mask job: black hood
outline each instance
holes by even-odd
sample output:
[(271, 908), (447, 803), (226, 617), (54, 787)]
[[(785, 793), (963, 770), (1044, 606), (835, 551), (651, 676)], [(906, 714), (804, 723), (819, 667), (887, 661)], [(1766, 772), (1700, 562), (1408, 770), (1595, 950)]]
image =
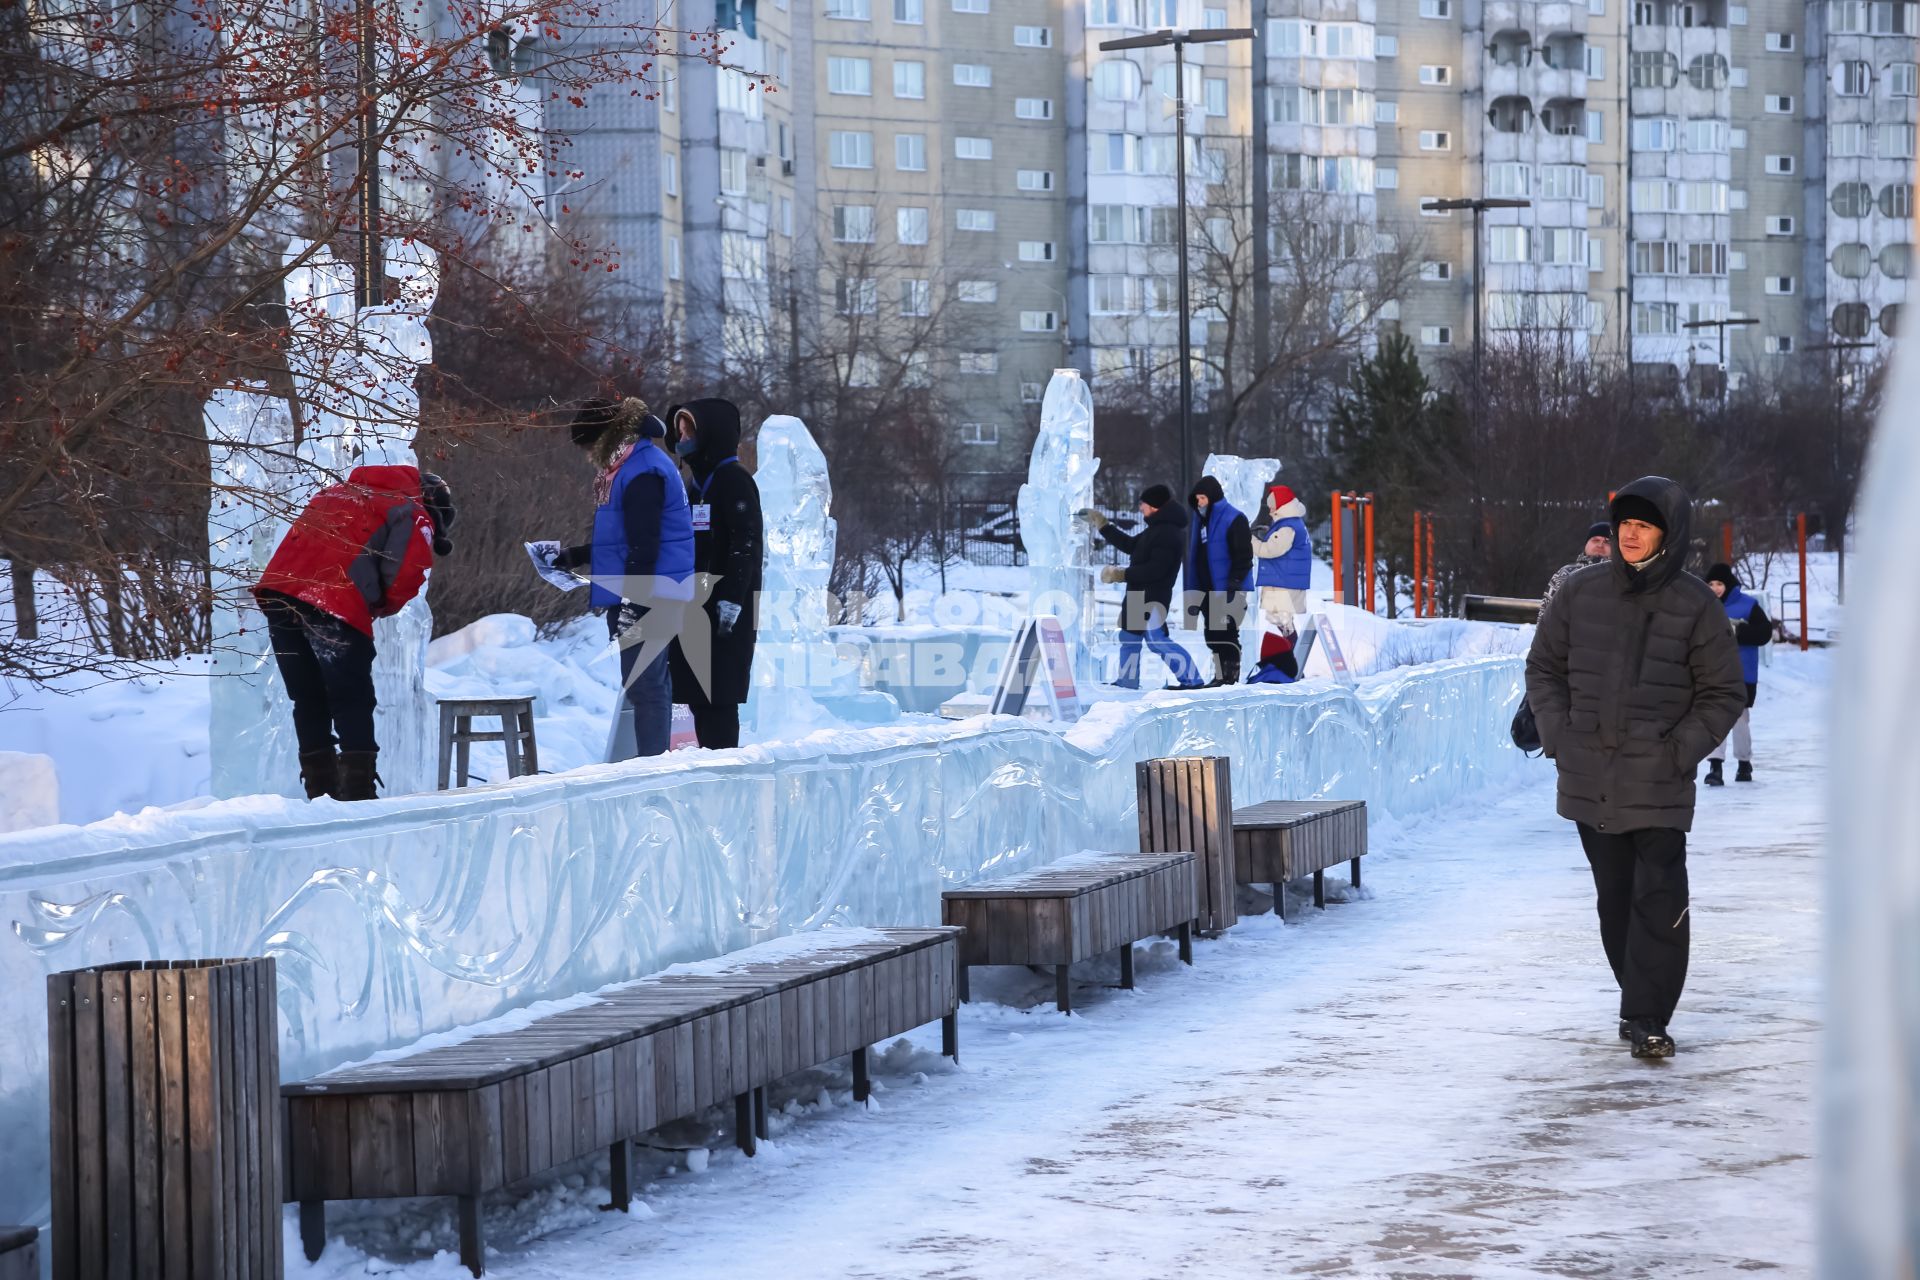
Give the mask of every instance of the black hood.
[(1158, 508), (1144, 520), (1147, 526), (1168, 526), (1183, 529), (1188, 525), (1188, 514), (1185, 508), (1177, 502), (1170, 502)]
[[(1635, 480), (1617, 491), (1609, 509), (1616, 525), (1611, 561), (1625, 577), (1630, 591), (1655, 591), (1673, 581), (1682, 571), (1690, 546), (1691, 499), (1681, 485), (1667, 477), (1649, 476)], [(1666, 526), (1660, 550), (1644, 570), (1634, 570), (1624, 560), (1617, 534), (1618, 508), (1624, 498), (1638, 498), (1649, 502), (1661, 512)]]
[(1217, 504), (1224, 503), (1226, 499), (1221, 485), (1215, 477), (1208, 475), (1201, 477), (1195, 484), (1189, 498), (1189, 504), (1193, 503), (1193, 499), (1198, 496), (1206, 496), (1210, 503)]
[(670, 422), (676, 420), (679, 412), (685, 411), (694, 418), (697, 434), (697, 449), (686, 460), (696, 476), (703, 478), (717, 468), (721, 462), (738, 454), (742, 431), (739, 409), (731, 402), (721, 398), (703, 398), (675, 406), (670, 413)]

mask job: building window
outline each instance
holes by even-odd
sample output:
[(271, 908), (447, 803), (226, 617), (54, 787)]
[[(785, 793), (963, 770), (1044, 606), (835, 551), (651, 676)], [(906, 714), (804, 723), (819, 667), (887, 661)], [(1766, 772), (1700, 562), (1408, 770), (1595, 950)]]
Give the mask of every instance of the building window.
[(1910, 276), (1913, 254), (1913, 244), (1905, 242), (1884, 245), (1878, 256), (1878, 264), (1882, 273), (1892, 279), (1905, 279)]
[(1665, 152), (1675, 150), (1678, 128), (1676, 120), (1665, 118), (1635, 118), (1631, 126), (1631, 148), (1636, 151), (1655, 152)]
[(1765, 293), (1770, 296), (1792, 296), (1795, 291), (1794, 276), (1770, 276), (1765, 278), (1764, 287)]
[(1429, 65), (1420, 66), (1419, 81), (1422, 85), (1443, 86), (1452, 84), (1452, 67), (1447, 65)]
[(1679, 274), (1682, 246), (1675, 242), (1659, 241), (1636, 241), (1633, 246), (1634, 274), (1642, 276), (1662, 276)]
[(834, 205), (832, 212), (834, 239), (842, 243), (873, 243), (875, 238), (875, 219), (873, 205)]
[(1838, 63), (1834, 73), (1836, 93), (1841, 96), (1852, 97), (1866, 97), (1871, 91), (1872, 74), (1870, 64), (1859, 60), (1849, 60)]
[(1770, 236), (1783, 237), (1792, 237), (1795, 233), (1795, 219), (1791, 216), (1770, 216), (1766, 222), (1766, 234)]
[(1049, 48), (1053, 45), (1052, 28), (1044, 26), (1015, 26), (1014, 42), (1017, 47)]
[(958, 160), (991, 160), (993, 152), (992, 139), (981, 137), (961, 136), (955, 138), (955, 155)]
[(680, 195), (679, 182), (679, 154), (674, 151), (664, 151), (662, 157), (663, 171), (663, 187), (666, 195), (675, 196)]
[(963, 422), (961, 426), (961, 443), (965, 445), (980, 446), (997, 446), (999, 438), (999, 424), (990, 422)]
[(1095, 95), (1103, 100), (1117, 102), (1131, 102), (1138, 99), (1143, 85), (1143, 76), (1138, 64), (1128, 59), (1109, 59), (1096, 65), (1093, 74), (1093, 87)]
[(1016, 118), (1030, 120), (1051, 120), (1053, 116), (1053, 101), (1048, 98), (1016, 98)]
[(1023, 332), (1051, 333), (1058, 330), (1058, 314), (1053, 311), (1022, 310), (1021, 315), (1021, 328)]
[(1629, 65), (1629, 76), (1630, 88), (1671, 88), (1677, 84), (1679, 76), (1679, 64), (1676, 54), (1663, 51), (1635, 51), (1630, 54)]
[(996, 218), (993, 210), (961, 209), (956, 211), (956, 230), (963, 232), (991, 232), (995, 230)]
[(1600, 143), (1605, 141), (1605, 118), (1604, 113), (1598, 110), (1586, 110), (1585, 115), (1585, 123), (1584, 136), (1589, 142)]
[(1451, 137), (1449, 131), (1436, 131), (1429, 130), (1419, 132), (1419, 146), (1422, 151), (1447, 151), (1451, 149)]
[(1044, 396), (1044, 385), (1036, 382), (1021, 382), (1020, 387), (1020, 395), (1022, 403), (1035, 404), (1042, 403)]
[(1686, 245), (1686, 274), (1696, 276), (1721, 277), (1728, 273), (1729, 246), (1716, 242), (1699, 242)]
[(997, 283), (990, 281), (963, 281), (958, 282), (956, 289), (957, 300), (962, 303), (977, 304), (991, 304), (997, 302)]
[(1021, 261), (1036, 262), (1051, 262), (1055, 260), (1055, 243), (1046, 241), (1028, 241), (1024, 240), (1019, 243), (1018, 257)]
[(1208, 116), (1223, 117), (1227, 115), (1228, 103), (1228, 83), (1225, 78), (1209, 78), (1203, 80), (1203, 113)]
[(1794, 349), (1794, 339), (1788, 335), (1766, 335), (1763, 340), (1763, 349), (1766, 354), (1791, 354)]
[(1916, 126), (1912, 124), (1882, 124), (1877, 127), (1877, 153), (1880, 158), (1913, 159), (1916, 153)]
[(917, 25), (924, 24), (924, 0), (893, 0), (893, 21), (897, 23)]
[(1090, 278), (1090, 305), (1093, 313), (1099, 315), (1118, 315), (1137, 314), (1140, 309), (1136, 277), (1123, 275), (1097, 275)]
[(1421, 330), (1421, 345), (1431, 347), (1447, 347), (1452, 345), (1452, 332), (1450, 326), (1423, 326)]
[(1485, 195), (1493, 197), (1529, 197), (1531, 193), (1531, 167), (1525, 163), (1499, 162), (1485, 166), (1486, 184)]
[(998, 358), (995, 352), (960, 352), (958, 358), (958, 371), (964, 375), (992, 375), (998, 372)]
[(1795, 172), (1795, 156), (1788, 154), (1771, 155), (1765, 156), (1764, 169), (1767, 174), (1777, 176), (1789, 176)]
[(928, 243), (930, 226), (929, 211), (926, 207), (907, 206), (896, 209), (896, 229), (898, 242), (903, 245), (924, 245)]
[(1436, 282), (1444, 282), (1452, 279), (1452, 263), (1445, 261), (1426, 261), (1421, 264), (1420, 273), (1420, 278), (1425, 281)]
[(926, 69), (924, 61), (896, 60), (893, 64), (893, 94), (898, 99), (920, 100), (926, 97)]
[(1452, 0), (1420, 0), (1419, 11), (1422, 18), (1443, 20), (1450, 19), (1452, 14)]
[(1397, 102), (1393, 100), (1376, 100), (1375, 113), (1375, 119), (1376, 123), (1390, 124), (1398, 122)]
[(896, 170), (911, 172), (925, 171), (927, 167), (926, 139), (924, 134), (897, 134), (896, 139)]
[(1765, 42), (1765, 47), (1768, 52), (1794, 52), (1796, 45), (1796, 34), (1792, 32), (1767, 32)]
[(1397, 189), (1399, 185), (1397, 168), (1391, 167), (1377, 167), (1375, 174), (1375, 186), (1377, 190)]
[(900, 311), (902, 316), (911, 317), (928, 317), (931, 312), (931, 282), (925, 279), (909, 278), (900, 281)]
[(870, 0), (826, 0), (824, 14), (830, 19), (866, 21), (870, 19)]
[(722, 148), (719, 153), (720, 159), (720, 187), (723, 194), (744, 194), (746, 190), (747, 174), (747, 156), (744, 150), (732, 148)]
[(1489, 229), (1489, 261), (1500, 263), (1523, 263), (1531, 260), (1530, 228), (1518, 226), (1496, 226)]
[(1727, 87), (1729, 75), (1729, 64), (1721, 54), (1700, 54), (1689, 62), (1688, 73), (1689, 84), (1694, 88), (1705, 91), (1714, 91)]
[(1882, 189), (1879, 196), (1878, 205), (1882, 215), (1890, 219), (1903, 219), (1912, 217), (1914, 209), (1912, 183), (1892, 183)]
[(1916, 64), (1912, 62), (1893, 62), (1886, 67), (1886, 81), (1888, 96), (1898, 98), (1910, 98), (1916, 96), (1916, 87), (1920, 82), (1920, 74), (1917, 74)]
[(833, 94), (870, 96), (872, 92), (872, 72), (870, 60), (866, 58), (846, 57), (828, 57), (829, 92)]
[(779, 222), (781, 234), (790, 238), (794, 233), (793, 204), (791, 197), (781, 196), (779, 203)]
[(1088, 25), (1094, 27), (1144, 27), (1143, 8), (1141, 0), (1089, 0), (1088, 11)]
[(1678, 304), (1669, 302), (1634, 303), (1632, 318), (1632, 330), (1637, 335), (1660, 336), (1679, 334), (1679, 323)]
[(1862, 218), (1868, 216), (1873, 207), (1873, 197), (1871, 189), (1867, 184), (1858, 182), (1846, 182), (1836, 186), (1831, 193), (1830, 202), (1835, 215), (1844, 218)]
[(681, 248), (681, 239), (675, 235), (666, 239), (666, 257), (667, 275), (670, 280), (680, 280), (682, 275)]
[(1775, 114), (1790, 115), (1794, 113), (1794, 97), (1790, 95), (1765, 95), (1765, 109), (1767, 113)]
[(1840, 337), (1848, 339), (1860, 339), (1867, 336), (1871, 320), (1871, 311), (1865, 303), (1844, 303), (1834, 308), (1831, 314), (1831, 326), (1834, 333)]
[(877, 313), (877, 281), (867, 278), (851, 278), (841, 277), (836, 282), (836, 305), (840, 315), (871, 315)]
[(1830, 256), (1830, 265), (1833, 272), (1841, 278), (1857, 280), (1866, 278), (1873, 266), (1873, 253), (1865, 243), (1850, 243), (1836, 246)]
[(1584, 60), (1587, 77), (1591, 81), (1603, 81), (1605, 77), (1605, 48), (1588, 45), (1584, 46)]
[(854, 131), (833, 131), (830, 135), (830, 166), (837, 168), (868, 169), (873, 168), (873, 145), (871, 133)]
[(992, 83), (992, 68), (986, 64), (956, 63), (953, 68), (953, 83), (960, 87), (971, 87), (990, 88)]
[(1396, 35), (1376, 34), (1375, 39), (1375, 52), (1376, 58), (1392, 58), (1397, 57), (1398, 43)]
[(1686, 123), (1686, 143), (1688, 151), (1696, 153), (1719, 153), (1729, 150), (1729, 128), (1726, 121), (1714, 119), (1692, 119)]
[(1022, 169), (1017, 171), (1017, 186), (1019, 190), (1027, 191), (1046, 192), (1054, 190), (1054, 173), (1049, 170)]

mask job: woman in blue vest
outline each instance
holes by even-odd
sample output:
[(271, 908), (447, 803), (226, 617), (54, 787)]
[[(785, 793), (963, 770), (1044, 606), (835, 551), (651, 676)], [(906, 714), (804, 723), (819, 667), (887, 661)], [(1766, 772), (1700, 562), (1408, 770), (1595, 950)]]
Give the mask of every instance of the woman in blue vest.
[(1306, 592), (1310, 585), (1312, 558), (1310, 538), (1304, 518), (1306, 510), (1289, 486), (1275, 482), (1267, 489), (1265, 527), (1253, 538), (1252, 549), (1258, 566), (1256, 579), (1261, 611), (1268, 623), (1285, 636), (1296, 634), (1296, 617), (1306, 611)]
[(1724, 785), (1722, 770), (1730, 741), (1737, 763), (1735, 782), (1752, 782), (1752, 743), (1750, 723), (1751, 709), (1756, 700), (1760, 648), (1772, 641), (1773, 624), (1757, 601), (1745, 593), (1730, 565), (1721, 562), (1711, 567), (1706, 576), (1709, 586), (1721, 600), (1738, 645), (1746, 691), (1747, 709), (1743, 711), (1727, 739), (1719, 743), (1709, 755), (1709, 767), (1704, 782), (1711, 787)]
[(665, 425), (636, 398), (588, 401), (576, 412), (571, 427), (572, 442), (586, 452), (594, 468), (596, 505), (591, 543), (561, 551), (554, 562), (564, 568), (588, 567), (591, 606), (606, 611), (610, 634), (619, 646), (623, 687), (633, 710), (636, 756), (663, 755), (670, 746), (672, 705), (667, 652), (692, 592), (694, 537), (685, 487), (675, 463), (664, 450)]
[(1218, 479), (1203, 475), (1189, 496), (1194, 515), (1184, 567), (1184, 595), (1189, 618), (1198, 609), (1207, 645), (1214, 658), (1215, 672), (1209, 686), (1237, 684), (1241, 676), (1240, 626), (1246, 611), (1245, 595), (1254, 573), (1250, 526), (1244, 514), (1227, 502)]

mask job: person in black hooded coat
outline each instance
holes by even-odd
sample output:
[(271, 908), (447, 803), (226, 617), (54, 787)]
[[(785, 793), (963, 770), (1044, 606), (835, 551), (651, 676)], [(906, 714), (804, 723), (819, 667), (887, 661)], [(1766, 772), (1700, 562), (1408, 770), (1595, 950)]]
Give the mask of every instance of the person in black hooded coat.
[(740, 745), (739, 707), (749, 696), (757, 624), (756, 605), (762, 582), (764, 551), (763, 512), (756, 482), (737, 457), (742, 431), (738, 408), (725, 399), (707, 398), (676, 406), (670, 412), (676, 451), (692, 474), (687, 493), (693, 516), (695, 573), (709, 589), (702, 605), (708, 626), (702, 630), (696, 617), (669, 651), (674, 700), (689, 706), (701, 748), (726, 748)]

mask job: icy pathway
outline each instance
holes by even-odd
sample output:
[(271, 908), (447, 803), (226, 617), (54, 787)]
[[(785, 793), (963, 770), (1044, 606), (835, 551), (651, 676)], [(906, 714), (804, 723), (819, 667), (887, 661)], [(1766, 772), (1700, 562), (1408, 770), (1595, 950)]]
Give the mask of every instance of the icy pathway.
[[(655, 1179), (638, 1221), (586, 1211), (590, 1190), (554, 1189), (493, 1210), (497, 1277), (970, 1277), (1238, 1275), (1392, 1276), (1723, 1276), (1754, 1269), (1811, 1270), (1812, 1093), (1818, 995), (1816, 862), (1821, 829), (1823, 658), (1790, 655), (1767, 670), (1756, 731), (1762, 782), (1703, 794), (1694, 842), (1694, 975), (1673, 1029), (1682, 1051), (1669, 1065), (1633, 1062), (1614, 1032), (1614, 996), (1591, 920), (1590, 883), (1571, 826), (1552, 815), (1549, 767), (1522, 789), (1376, 837), (1367, 901), (1300, 910), (1284, 929), (1261, 916), (1199, 950), (1197, 969), (1183, 970), (1160, 948), (1134, 993), (1083, 989), (1079, 1017), (978, 1002), (963, 1011), (961, 1072), (933, 1066), (925, 1034), (890, 1053), (875, 1111), (834, 1104), (776, 1118), (776, 1140), (753, 1162), (722, 1151), (702, 1173)], [(982, 972), (975, 993), (1030, 1002), (1051, 984), (1016, 973), (996, 984)], [(359, 1273), (366, 1256), (336, 1244), (313, 1274)], [(408, 1270), (456, 1275), (446, 1256)]]

